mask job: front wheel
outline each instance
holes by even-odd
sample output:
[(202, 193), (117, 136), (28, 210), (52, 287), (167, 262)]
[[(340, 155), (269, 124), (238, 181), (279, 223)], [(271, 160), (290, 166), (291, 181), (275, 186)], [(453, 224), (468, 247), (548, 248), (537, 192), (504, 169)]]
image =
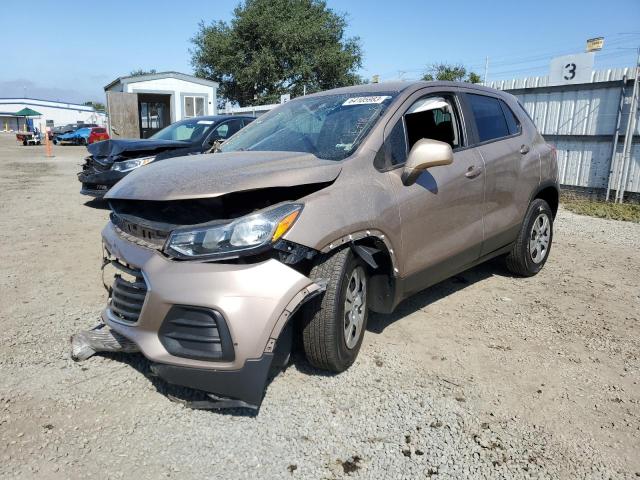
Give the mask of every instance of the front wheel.
[(527, 277), (535, 275), (542, 269), (548, 258), (552, 243), (553, 233), (553, 214), (547, 202), (541, 199), (535, 199), (531, 203), (527, 211), (517, 239), (506, 259), (507, 268), (514, 274)]
[(362, 343), (367, 323), (368, 315), (367, 297), (368, 283), (367, 267), (359, 257), (355, 256), (350, 248), (344, 248), (336, 252), (320, 256), (312, 269), (310, 277), (315, 280), (327, 280), (327, 288), (323, 295), (310, 301), (304, 310), (303, 327), (303, 342), (305, 354), (310, 363), (319, 368), (335, 372), (342, 372), (354, 363)]

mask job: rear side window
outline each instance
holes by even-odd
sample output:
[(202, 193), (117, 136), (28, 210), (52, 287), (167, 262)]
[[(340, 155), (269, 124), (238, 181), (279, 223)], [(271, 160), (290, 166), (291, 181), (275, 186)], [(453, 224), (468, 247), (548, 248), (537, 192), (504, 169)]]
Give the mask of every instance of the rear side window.
[(504, 101), (500, 100), (501, 105), (506, 119), (509, 132), (510, 136), (515, 134), (520, 133), (521, 129), (520, 121), (518, 119), (511, 109)]
[(505, 137), (510, 135), (509, 128), (500, 100), (495, 98), (482, 95), (471, 94), (467, 94), (472, 111), (474, 116), (480, 142), (484, 142)]

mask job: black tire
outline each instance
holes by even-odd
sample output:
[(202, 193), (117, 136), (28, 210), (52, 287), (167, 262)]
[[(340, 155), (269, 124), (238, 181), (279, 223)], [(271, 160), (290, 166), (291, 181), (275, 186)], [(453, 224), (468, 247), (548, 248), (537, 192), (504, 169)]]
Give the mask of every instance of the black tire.
[[(320, 296), (310, 301), (303, 310), (303, 328), (302, 332), (303, 346), (306, 357), (311, 364), (318, 368), (334, 372), (342, 372), (354, 363), (361, 346), (368, 318), (367, 297), (368, 278), (366, 264), (347, 247), (341, 250), (320, 256), (316, 261), (310, 275), (313, 280), (327, 280), (327, 290)], [(358, 268), (358, 275), (364, 275), (363, 287), (364, 299), (359, 310), (361, 317), (359, 335), (350, 337), (350, 342), (354, 342), (350, 349), (347, 345), (345, 330), (345, 299), (353, 274)]]
[[(506, 256), (506, 265), (509, 271), (517, 275), (528, 277), (535, 275), (542, 269), (549, 257), (552, 245), (553, 235), (553, 214), (547, 202), (541, 199), (534, 199), (529, 206), (520, 230), (518, 237), (515, 242), (510, 253)], [(532, 252), (531, 244), (536, 242), (536, 238), (541, 240)], [(548, 222), (547, 228), (542, 227), (544, 220), (545, 216)], [(542, 248), (546, 236), (548, 240), (546, 248)], [(537, 232), (542, 230), (547, 233), (539, 236)], [(536, 261), (536, 257), (540, 259)]]
[(23, 146), (27, 146), (28, 144), (29, 143), (25, 140), (23, 140)]

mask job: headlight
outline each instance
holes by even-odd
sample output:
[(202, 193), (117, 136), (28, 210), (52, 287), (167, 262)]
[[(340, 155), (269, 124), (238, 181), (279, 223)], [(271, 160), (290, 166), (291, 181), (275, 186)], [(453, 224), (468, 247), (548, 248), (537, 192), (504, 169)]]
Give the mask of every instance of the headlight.
[(145, 157), (129, 160), (117, 162), (114, 162), (111, 168), (113, 170), (121, 172), (126, 172), (140, 167), (154, 161), (156, 157), (154, 156)]
[(303, 206), (299, 204), (285, 204), (265, 211), (245, 216), (233, 221), (195, 228), (174, 230), (167, 241), (164, 250), (168, 255), (179, 258), (207, 258), (236, 257), (242, 254), (255, 253), (268, 247), (282, 237), (298, 218)]

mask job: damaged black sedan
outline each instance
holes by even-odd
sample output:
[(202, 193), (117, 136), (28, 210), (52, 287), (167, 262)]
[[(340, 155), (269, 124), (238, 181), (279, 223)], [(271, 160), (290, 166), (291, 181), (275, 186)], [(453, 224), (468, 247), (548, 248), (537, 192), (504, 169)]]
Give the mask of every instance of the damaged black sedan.
[(82, 171), (78, 173), (78, 179), (82, 184), (80, 194), (102, 198), (111, 187), (133, 170), (150, 163), (169, 158), (211, 152), (217, 144), (223, 142), (252, 121), (255, 117), (218, 115), (191, 118), (176, 122), (159, 131), (148, 139), (113, 139), (88, 145), (89, 155), (82, 166)]

